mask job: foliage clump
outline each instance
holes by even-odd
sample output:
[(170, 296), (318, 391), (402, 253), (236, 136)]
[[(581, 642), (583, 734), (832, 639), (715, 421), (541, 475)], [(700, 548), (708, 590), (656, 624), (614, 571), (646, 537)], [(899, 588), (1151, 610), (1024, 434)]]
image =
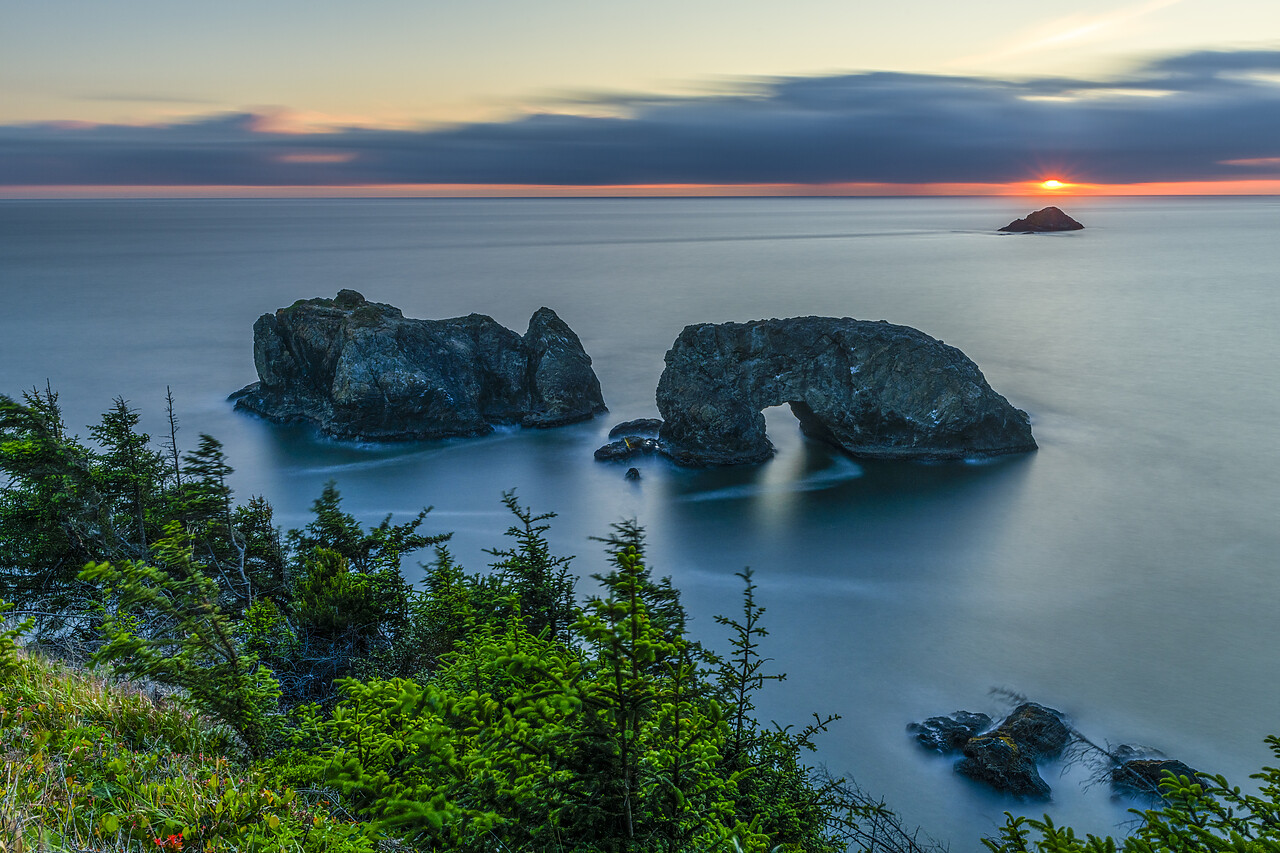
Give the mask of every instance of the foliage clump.
[[(66, 430), (54, 391), (0, 399), (0, 468), (9, 480), (0, 491), (0, 597), (14, 600), (30, 621), (0, 638), (0, 690), (21, 715), (0, 716), (0, 735), (12, 750), (26, 742), (22, 768), (8, 811), (27, 830), (55, 834), (69, 846), (110, 843), (121, 849), (364, 849), (376, 839), (424, 850), (696, 851), (716, 849), (839, 852), (865, 827), (894, 820), (889, 812), (840, 781), (817, 776), (802, 760), (832, 717), (799, 731), (759, 726), (751, 697), (770, 679), (758, 643), (765, 636), (748, 571), (742, 620), (722, 619), (732, 634), (730, 654), (722, 659), (690, 639), (678, 591), (650, 571), (641, 527), (621, 522), (604, 541), (607, 558), (596, 595), (577, 599), (570, 558), (554, 555), (546, 537), (553, 514), (532, 512), (508, 492), (502, 500), (515, 519), (487, 572), (468, 573), (447, 549), (448, 535), (423, 533), (427, 509), (405, 522), (365, 526), (344, 510), (335, 484), (324, 488), (305, 527), (282, 534), (263, 498), (236, 503), (222, 445), (205, 434), (184, 454), (170, 405), (167, 442), (155, 450), (130, 405), (119, 399), (83, 441)], [(81, 660), (155, 693), (119, 690), (130, 711), (95, 718), (83, 691), (115, 701), (106, 683), (16, 652), (18, 632), (32, 645)], [(407, 557), (429, 551), (421, 588), (405, 582), (400, 568)], [(74, 701), (35, 698), (33, 683), (56, 680)], [(50, 800), (45, 768), (57, 766), (63, 793)]]

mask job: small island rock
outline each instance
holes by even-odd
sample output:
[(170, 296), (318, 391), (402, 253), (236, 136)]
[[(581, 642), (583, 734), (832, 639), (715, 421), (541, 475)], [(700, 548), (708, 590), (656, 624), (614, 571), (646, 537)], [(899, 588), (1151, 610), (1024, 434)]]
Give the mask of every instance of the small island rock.
[(1024, 233), (1037, 233), (1082, 230), (1084, 226), (1055, 206), (1049, 206), (1014, 221), (999, 230), (1003, 232)]
[(254, 355), (259, 381), (232, 395), (237, 407), (278, 422), (305, 421), (333, 437), (366, 440), (428, 439), (489, 433), (496, 423), (548, 427), (584, 420), (606, 410), (598, 381), (577, 335), (548, 307), (536, 311), (523, 337), (480, 314), (444, 320), (410, 319), (394, 306), (370, 302), (354, 290), (341, 290), (335, 299), (309, 299), (260, 317), (254, 326)]

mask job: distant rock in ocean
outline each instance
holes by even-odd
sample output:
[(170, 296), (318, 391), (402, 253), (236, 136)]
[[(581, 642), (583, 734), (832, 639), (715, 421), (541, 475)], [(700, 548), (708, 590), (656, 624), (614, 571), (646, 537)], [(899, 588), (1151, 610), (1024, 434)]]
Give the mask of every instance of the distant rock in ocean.
[(403, 440), (486, 434), (497, 424), (549, 427), (580, 421), (606, 411), (598, 380), (577, 335), (548, 307), (536, 311), (523, 337), (481, 314), (442, 320), (409, 319), (393, 306), (370, 302), (354, 290), (341, 290), (335, 299), (309, 299), (260, 317), (254, 325), (254, 355), (259, 381), (232, 395), (237, 408), (280, 422), (305, 421), (334, 437), (364, 440)]
[(1034, 233), (1081, 230), (1085, 227), (1055, 206), (1050, 206), (1034, 212), (1025, 217), (1014, 221), (999, 230), (1003, 232), (1026, 233)]
[(666, 355), (666, 366), (656, 390), (657, 404), (663, 419), (655, 447), (628, 437), (596, 452), (599, 459), (627, 458), (629, 450), (657, 450), (682, 465), (718, 465), (761, 462), (773, 454), (762, 410), (788, 403), (805, 434), (863, 458), (945, 460), (1019, 453), (1036, 449), (1028, 417), (991, 388), (976, 365), (959, 350), (910, 327), (847, 318), (801, 317), (736, 323), (690, 325), (684, 329)]

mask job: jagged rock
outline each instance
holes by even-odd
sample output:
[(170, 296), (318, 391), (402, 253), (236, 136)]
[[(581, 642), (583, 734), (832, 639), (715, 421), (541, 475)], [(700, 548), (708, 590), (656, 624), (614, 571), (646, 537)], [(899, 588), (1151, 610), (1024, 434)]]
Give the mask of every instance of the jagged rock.
[(542, 307), (532, 317), (522, 342), (528, 350), (529, 401), (528, 411), (521, 420), (523, 426), (552, 427), (584, 420), (606, 410), (598, 380), (591, 366), (591, 359), (585, 352), (577, 335), (550, 308)]
[(656, 418), (640, 418), (620, 423), (611, 428), (608, 434), (608, 438), (613, 439), (622, 436), (657, 436), (663, 421)]
[(949, 716), (939, 716), (928, 718), (922, 722), (909, 724), (907, 730), (915, 735), (915, 739), (925, 748), (946, 754), (959, 750), (973, 737), (991, 727), (993, 720), (987, 714), (957, 711)]
[(1160, 785), (1167, 771), (1179, 777), (1186, 777), (1193, 783), (1200, 781), (1198, 772), (1183, 762), (1171, 759), (1152, 757), (1147, 753), (1133, 747), (1123, 745), (1113, 750), (1112, 757), (1116, 764), (1111, 768), (1110, 779), (1113, 791), (1119, 795), (1135, 797), (1159, 797)]
[(682, 465), (755, 463), (770, 457), (774, 447), (765, 434), (764, 408), (788, 402), (806, 435), (830, 443), (853, 455), (872, 458), (955, 459), (1017, 453), (1036, 449), (1027, 416), (990, 388), (978, 367), (959, 350), (910, 327), (846, 318), (804, 317), (686, 326), (666, 355), (666, 366), (657, 389), (657, 404), (664, 420), (659, 433), (663, 452)]
[(624, 476), (627, 481), (637, 481), (641, 479), (641, 474), (638, 468), (632, 467), (627, 470)]
[(1047, 799), (1051, 792), (1049, 785), (1039, 776), (1035, 761), (1022, 752), (1012, 738), (994, 733), (971, 739), (964, 747), (964, 759), (956, 764), (956, 771), (970, 778), (989, 785), (997, 790), (1022, 798)]
[(391, 305), (369, 302), (355, 290), (341, 290), (335, 299), (307, 299), (260, 317), (254, 326), (254, 352), (259, 381), (232, 395), (237, 407), (277, 421), (306, 421), (335, 437), (368, 440), (424, 439), (489, 433), (495, 423), (547, 427), (583, 420), (606, 410), (598, 381), (577, 336), (551, 309), (541, 308), (533, 316), (523, 337), (481, 314), (443, 320), (409, 319)]
[(1084, 226), (1055, 206), (1049, 206), (1012, 222), (999, 230), (1003, 232), (1030, 233), (1082, 230)]
[(648, 455), (661, 452), (661, 447), (658, 440), (641, 436), (624, 436), (623, 438), (605, 445), (597, 449), (594, 454), (594, 458), (598, 461), (624, 461), (639, 455)]
[(1072, 736), (1070, 727), (1064, 722), (1061, 712), (1032, 702), (1027, 702), (1018, 706), (1004, 719), (993, 733), (1012, 738), (1033, 761), (1050, 760), (1059, 757), (1070, 741)]
[(1013, 710), (994, 731), (971, 738), (963, 747), (964, 759), (956, 764), (956, 772), (1018, 797), (1047, 798), (1051, 790), (1038, 773), (1035, 762), (1059, 757), (1070, 741), (1072, 732), (1063, 720), (1060, 712), (1035, 703), (1024, 703)]

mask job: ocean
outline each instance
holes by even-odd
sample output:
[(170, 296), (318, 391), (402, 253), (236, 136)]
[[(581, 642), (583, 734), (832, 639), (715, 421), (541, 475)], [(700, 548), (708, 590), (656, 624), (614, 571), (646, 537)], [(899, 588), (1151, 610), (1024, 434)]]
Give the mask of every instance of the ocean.
[[(998, 235), (994, 229), (1046, 203), (1043, 199), (822, 199), (0, 201), (0, 393), (52, 385), (80, 435), (119, 394), (140, 410), (151, 434), (162, 433), (166, 386), (173, 389), (185, 449), (207, 432), (225, 443), (239, 497), (267, 496), (285, 527), (301, 526), (326, 481), (336, 480), (347, 509), (369, 523), (434, 505), (424, 529), (454, 532), (453, 549), (467, 569), (484, 569), (510, 521), (499, 499), (510, 488), (533, 510), (558, 512), (549, 539), (584, 579), (606, 567), (597, 537), (628, 517), (646, 527), (654, 573), (674, 579), (700, 640), (728, 648), (714, 615), (739, 612), (742, 568), (753, 567), (770, 634), (765, 651), (788, 680), (767, 687), (758, 704), (762, 718), (801, 727), (816, 713), (841, 715), (812, 760), (854, 780), (957, 852), (975, 849), (1011, 809), (1098, 832), (1123, 832), (1131, 802), (1115, 799), (1078, 764), (1042, 768), (1055, 794), (1048, 804), (1016, 803), (973, 785), (909, 739), (908, 722), (960, 709), (998, 714), (1010, 707), (994, 687), (1061, 709), (1095, 742), (1143, 744), (1248, 787), (1248, 774), (1273, 760), (1262, 739), (1280, 731), (1280, 579), (1278, 575), (1280, 288), (1275, 271), (1280, 200), (1269, 198), (1055, 199), (1086, 231), (1051, 235)], [(803, 438), (785, 406), (765, 412), (778, 455), (760, 466), (692, 471), (645, 459), (638, 484), (591, 457), (614, 422), (651, 415), (664, 353), (685, 324), (810, 315), (850, 316), (914, 326), (965, 351), (999, 393), (1030, 414), (1039, 452), (977, 464), (860, 463)], [(601, 381), (610, 413), (587, 423), (538, 432), (503, 427), (487, 437), (375, 446), (336, 442), (233, 412), (226, 395), (254, 380), (251, 324), (262, 313), (343, 287), (428, 319), (483, 312), (521, 333), (537, 307), (550, 306), (579, 334)]]

